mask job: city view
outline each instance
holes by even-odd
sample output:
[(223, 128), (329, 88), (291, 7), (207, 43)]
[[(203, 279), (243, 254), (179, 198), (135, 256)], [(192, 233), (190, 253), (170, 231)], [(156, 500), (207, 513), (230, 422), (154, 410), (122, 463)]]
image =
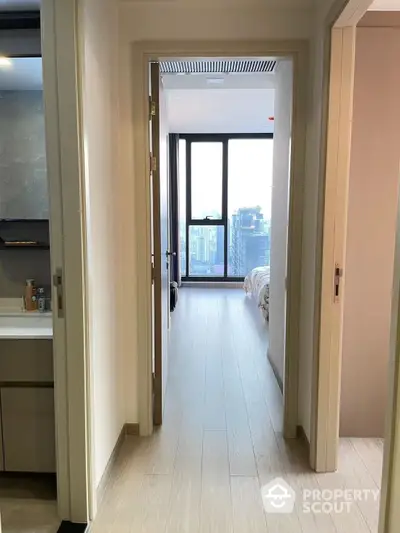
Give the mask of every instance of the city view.
[[(244, 277), (254, 268), (258, 266), (268, 266), (270, 262), (270, 220), (265, 220), (260, 205), (251, 208), (243, 207), (237, 210), (228, 221), (228, 277)], [(189, 251), (190, 257), (189, 271), (191, 276), (218, 277), (224, 276), (224, 248), (225, 230), (224, 226), (189, 226)], [(182, 275), (186, 276), (187, 255), (186, 244), (186, 226), (183, 221), (180, 228), (180, 255)]]
[[(225, 277), (225, 261), (227, 277), (244, 278), (253, 268), (270, 265), (270, 247), (273, 139), (231, 139), (228, 144), (227, 217), (226, 225), (222, 223), (222, 199), (223, 195), (222, 172), (223, 163), (222, 142), (193, 142), (191, 146), (191, 196), (193, 224), (186, 220), (186, 141), (180, 140), (179, 162), (180, 166), (180, 267), (182, 277)], [(225, 230), (227, 234), (227, 250), (225, 259)], [(208, 220), (207, 225), (201, 225), (201, 220)], [(188, 225), (189, 246), (187, 247), (187, 225)], [(208, 225), (214, 219), (216, 224)]]

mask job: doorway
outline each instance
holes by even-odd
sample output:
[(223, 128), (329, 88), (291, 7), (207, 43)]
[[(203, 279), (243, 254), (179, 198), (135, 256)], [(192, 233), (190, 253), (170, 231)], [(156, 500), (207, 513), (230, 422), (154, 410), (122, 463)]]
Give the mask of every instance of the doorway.
[[(88, 404), (86, 394), (86, 371), (83, 306), (84, 300), (82, 261), (82, 223), (80, 199), (80, 156), (78, 136), (77, 52), (75, 42), (77, 18), (76, 2), (65, 3), (42, 0), (40, 13), (36, 4), (32, 11), (2, 13), (2, 27), (0, 34), (3, 83), (9, 79), (34, 89), (30, 100), (35, 101), (29, 117), (21, 112), (14, 115), (11, 126), (22, 129), (22, 134), (11, 141), (8, 157), (18, 153), (16, 147), (18, 138), (22, 141), (19, 147), (23, 151), (8, 168), (9, 175), (14, 172), (8, 187), (8, 204), (14, 208), (24, 206), (26, 211), (12, 214), (14, 221), (2, 223), (2, 241), (24, 243), (24, 250), (11, 250), (2, 242), (2, 262), (14, 260), (16, 267), (24, 261), (24, 267), (8, 271), (21, 284), (20, 276), (37, 278), (38, 286), (47, 285), (47, 307), (51, 298), (52, 312), (43, 317), (13, 316), (8, 318), (45, 322), (45, 338), (24, 340), (12, 339), (20, 364), (13, 360), (16, 372), (7, 375), (18, 387), (7, 387), (4, 408), (13, 415), (6, 420), (7, 443), (16, 437), (17, 445), (5, 459), (5, 465), (30, 471), (37, 469), (56, 472), (57, 486), (52, 492), (53, 500), (42, 503), (51, 513), (47, 526), (51, 523), (56, 530), (61, 521), (88, 523), (89, 513), (88, 497), (90, 468), (87, 464), (86, 415)], [(46, 525), (46, 517), (31, 500), (27, 513), (15, 506), (10, 517), (15, 525), (24, 519), (30, 524)], [(21, 100), (26, 107), (30, 98), (22, 92), (15, 91), (7, 97)], [(23, 343), (31, 344), (26, 365), (21, 363)], [(41, 125), (40, 134), (34, 132), (33, 125)], [(16, 284), (9, 284), (8, 289), (20, 290)], [(34, 436), (33, 441), (24, 432), (26, 428)], [(73, 383), (66, 377), (73, 374), (76, 378)], [(19, 253), (30, 255), (25, 262)], [(17, 63), (25, 64), (25, 68), (16, 69)], [(24, 454), (24, 446), (28, 443), (29, 453)], [(27, 209), (36, 205), (36, 214)], [(40, 387), (29, 386), (40, 380)], [(17, 298), (20, 313), (22, 298)], [(38, 489), (35, 483), (26, 489)], [(33, 217), (40, 218), (39, 222), (32, 222)], [(35, 269), (32, 276), (25, 271)], [(21, 392), (20, 401), (13, 400)], [(15, 223), (15, 216), (24, 220)], [(63, 63), (62, 73), (57, 69)]]
[[(287, 280), (288, 295), (286, 308), (287, 318), (285, 336), (285, 348), (286, 354), (284, 371), (286, 384), (284, 392), (285, 398), (284, 435), (292, 438), (297, 435), (297, 353), (298, 343), (294, 341), (298, 334), (298, 323), (294, 321), (299, 310), (297, 306), (299, 300), (296, 296), (300, 288), (299, 284), (301, 247), (301, 224), (294, 224), (294, 213), (301, 217), (300, 205), (302, 201), (300, 181), (303, 172), (304, 154), (300, 148), (305, 139), (302, 133), (304, 126), (303, 117), (297, 116), (296, 111), (293, 117), (293, 137), (290, 168), (291, 180), (290, 199), (288, 199), (289, 225), (288, 237)], [(145, 354), (151, 354), (151, 328), (145, 316), (151, 316), (150, 308), (151, 295), (148, 291), (151, 284), (146, 287), (146, 283), (138, 288), (139, 292), (143, 291), (143, 302), (147, 301), (146, 307), (150, 315), (142, 313), (140, 317), (144, 327), (139, 329), (145, 335), (141, 337), (143, 344), (143, 358), (140, 363), (139, 372), (143, 377), (140, 381), (140, 421), (141, 434), (145, 435), (152, 431), (152, 392), (151, 365)], [(304, 79), (297, 69), (304, 59), (302, 52), (291, 55), (280, 51), (283, 56), (291, 56), (294, 62), (295, 81), (294, 110), (298, 109), (295, 104), (304, 97)], [(143, 127), (134, 146), (138, 149), (136, 162), (139, 168), (146, 169), (145, 173), (151, 171), (142, 155), (148, 148), (147, 128)], [(144, 61), (154, 60), (154, 54), (146, 53), (146, 43), (135, 47), (136, 53), (143, 54)], [(139, 101), (146, 101), (147, 97), (141, 88), (135, 84), (135, 93), (134, 106)], [(161, 46), (158, 57), (171, 57), (166, 43), (166, 50)], [(139, 211), (145, 204), (149, 207), (150, 190), (145, 196), (146, 202), (140, 201)], [(144, 280), (150, 272), (148, 263), (143, 263)], [(207, 57), (207, 54), (201, 53), (201, 45), (197, 57)], [(190, 56), (186, 51), (179, 57)], [(140, 80), (144, 73), (137, 71)], [(148, 218), (148, 229), (151, 230), (151, 222)], [(141, 190), (141, 194), (146, 193), (146, 188)], [(238, 57), (238, 54), (234, 55), (231, 50), (232, 57)], [(151, 212), (147, 208), (147, 216)], [(140, 111), (136, 108), (135, 113)]]
[[(392, 507), (394, 494), (398, 488), (396, 479), (391, 471), (397, 448), (397, 434), (395, 430), (398, 370), (397, 366), (398, 292), (396, 229), (399, 154), (396, 127), (397, 98), (389, 92), (395, 85), (395, 62), (381, 63), (382, 77), (387, 82), (379, 86), (372, 98), (367, 86), (359, 81), (365, 76), (365, 53), (368, 48), (368, 62), (383, 45), (386, 58), (391, 53), (398, 56), (397, 31), (392, 25), (399, 15), (379, 12), (385, 3), (355, 2), (340, 7), (330, 21), (329, 38), (331, 46), (329, 101), (327, 96), (327, 153), (325, 173), (325, 199), (323, 231), (322, 286), (320, 305), (319, 345), (316, 398), (316, 412), (312, 456), (316, 469), (322, 472), (335, 471), (338, 465), (338, 451), (343, 443), (338, 438), (352, 430), (359, 437), (370, 434), (371, 440), (356, 440), (363, 458), (375, 456), (377, 467), (373, 475), (382, 489), (379, 531), (392, 531), (394, 511)], [(368, 271), (368, 264), (378, 268), (374, 285), (377, 316), (359, 303), (360, 289), (357, 284)], [(376, 116), (375, 123), (381, 122), (374, 147), (383, 158), (375, 157), (368, 166), (368, 142), (360, 143), (365, 130), (365, 119), (373, 120), (372, 102), (382, 110)], [(381, 264), (367, 261), (362, 269), (359, 261), (370, 253), (369, 240), (379, 257), (386, 258)], [(385, 214), (375, 218), (374, 211), (383, 202), (386, 206)], [(359, 400), (360, 404), (356, 411), (358, 420), (350, 423), (355, 405)], [(389, 192), (390, 201), (378, 202), (379, 195)], [(378, 519), (375, 515), (373, 529), (378, 530)], [(368, 226), (374, 229), (368, 239)], [(368, 337), (368, 343), (362, 348), (362, 341)], [(360, 337), (361, 329), (369, 332)], [(363, 390), (366, 380), (370, 380), (367, 388)], [(379, 142), (386, 139), (380, 149)], [(358, 374), (363, 367), (362, 378)], [(368, 174), (374, 167), (373, 176)], [(375, 401), (369, 404), (376, 393)], [(373, 246), (374, 237), (378, 245)], [(361, 187), (361, 194), (355, 192)]]

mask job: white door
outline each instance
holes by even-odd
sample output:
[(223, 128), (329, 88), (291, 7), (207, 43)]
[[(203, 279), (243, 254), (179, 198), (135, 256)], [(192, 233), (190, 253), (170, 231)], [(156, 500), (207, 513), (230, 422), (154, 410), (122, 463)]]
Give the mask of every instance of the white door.
[(91, 514), (90, 505), (93, 494), (90, 488), (91, 465), (87, 463), (88, 451), (87, 443), (89, 403), (87, 393), (87, 380), (85, 344), (85, 317), (84, 250), (83, 233), (84, 215), (81, 203), (82, 193), (82, 157), (80, 113), (80, 74), (78, 56), (78, 17), (77, 0), (41, 0), (42, 47), (47, 169), (50, 203), (51, 263), (54, 284), (52, 301), (53, 309), (53, 343), (56, 438), (56, 454), (58, 513), (60, 519), (80, 523), (87, 523)]
[(154, 377), (153, 394), (153, 421), (156, 426), (162, 424), (168, 365), (168, 336), (170, 305), (170, 258), (171, 254), (169, 248), (169, 182), (168, 159), (168, 127), (164, 95), (160, 78), (160, 69), (158, 63), (151, 63), (151, 78), (150, 129), (152, 192), (153, 261), (154, 274), (153, 279), (154, 286), (153, 295), (153, 338), (154, 354), (153, 373)]

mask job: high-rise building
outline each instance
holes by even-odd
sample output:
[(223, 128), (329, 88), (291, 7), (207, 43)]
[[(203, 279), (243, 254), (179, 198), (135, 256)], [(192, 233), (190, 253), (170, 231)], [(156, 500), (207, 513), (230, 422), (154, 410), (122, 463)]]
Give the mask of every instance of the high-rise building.
[(243, 277), (251, 270), (256, 267), (269, 265), (269, 251), (270, 245), (269, 232), (267, 233), (264, 219), (260, 206), (249, 208), (240, 208), (232, 217), (230, 261), (230, 275)]

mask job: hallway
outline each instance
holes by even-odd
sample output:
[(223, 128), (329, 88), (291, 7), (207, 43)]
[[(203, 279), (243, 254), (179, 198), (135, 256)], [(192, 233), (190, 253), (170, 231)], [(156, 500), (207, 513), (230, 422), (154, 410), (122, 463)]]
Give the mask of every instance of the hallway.
[[(343, 488), (360, 489), (376, 489), (380, 482), (382, 441), (343, 439), (341, 444), (339, 473), (318, 475), (309, 470), (306, 447), (299, 441), (285, 442), (282, 437), (282, 397), (266, 355), (268, 344), (268, 330), (253, 300), (244, 296), (243, 291), (231, 289), (184, 289), (180, 291), (177, 309), (172, 315), (170, 358), (164, 424), (152, 438), (126, 437), (110, 483), (92, 529), (93, 533), (113, 531), (137, 533), (218, 533), (318, 533), (377, 533), (378, 503), (353, 502), (350, 513), (332, 514), (304, 514), (300, 496), (303, 489)], [(263, 509), (260, 488), (280, 475), (295, 489), (298, 496), (294, 514), (266, 514)]]

